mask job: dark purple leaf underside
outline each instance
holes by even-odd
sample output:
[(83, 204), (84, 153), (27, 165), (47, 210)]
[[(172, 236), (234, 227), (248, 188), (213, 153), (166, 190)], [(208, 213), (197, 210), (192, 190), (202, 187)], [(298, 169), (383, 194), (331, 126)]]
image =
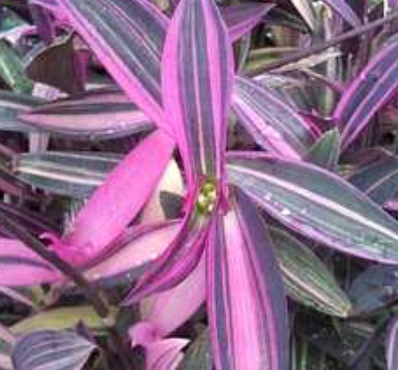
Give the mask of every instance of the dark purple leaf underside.
[(288, 370), (288, 338), (287, 309), (281, 276), (268, 233), (254, 205), (242, 192), (236, 191), (236, 198), (233, 203), (232, 209), (226, 216), (218, 215), (215, 219), (210, 232), (207, 253), (208, 298), (207, 302), (211, 332), (214, 362), (217, 370), (264, 370)]
[(375, 113), (386, 104), (398, 88), (398, 64), (396, 63), (398, 56), (398, 39), (394, 38), (389, 40), (380, 51), (372, 58), (370, 62), (358, 76), (353, 81), (348, 89), (344, 92), (339, 103), (334, 112), (334, 118), (339, 126), (342, 134), (342, 150), (346, 149), (349, 144), (353, 142), (368, 124)]
[(222, 176), (223, 160), (226, 142), (227, 118), (232, 82), (232, 52), (227, 31), (217, 8), (213, 1), (185, 0), (180, 3), (174, 14), (168, 30), (162, 61), (162, 83), (164, 107), (171, 125), (185, 164), (189, 184), (198, 183), (198, 179), (203, 175), (218, 179)]

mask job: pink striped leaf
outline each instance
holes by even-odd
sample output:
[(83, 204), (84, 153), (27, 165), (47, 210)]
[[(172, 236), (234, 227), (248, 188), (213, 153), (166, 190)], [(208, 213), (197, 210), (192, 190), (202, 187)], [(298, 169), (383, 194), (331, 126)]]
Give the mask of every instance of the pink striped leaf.
[(1, 271), (0, 276), (0, 285), (7, 286), (18, 287), (36, 285), (44, 283), (54, 282), (60, 278), (60, 274), (51, 266), (28, 248), (21, 242), (19, 240), (0, 238), (0, 267)]
[(73, 26), (85, 40), (118, 84), (126, 93), (151, 120), (167, 129), (163, 115), (160, 83), (160, 59), (164, 40), (166, 24), (164, 17), (156, 7), (148, 3), (143, 4), (144, 0), (127, 1), (123, 0), (89, 0), (85, 1), (75, 0), (59, 0), (62, 12), (66, 15)]
[(224, 153), (226, 144), (227, 116), (233, 78), (232, 51), (225, 25), (216, 6), (213, 1), (182, 0), (176, 10), (167, 33), (162, 60), (162, 85), (164, 108), (171, 124), (187, 171), (188, 184), (198, 183), (202, 175), (215, 179), (220, 179), (222, 175)]
[(386, 156), (375, 162), (361, 168), (347, 180), (362, 191), (374, 201), (378, 204), (381, 205), (394, 198), (398, 190), (398, 159), (394, 156)]
[(134, 288), (128, 295), (125, 301), (127, 304), (139, 301), (154, 294), (173, 288), (183, 281), (196, 267), (200, 261), (208, 232), (209, 217), (198, 215), (190, 208), (184, 221), (179, 233), (162, 254), (143, 275)]
[(265, 15), (276, 5), (274, 4), (252, 3), (241, 3), (228, 6), (220, 9), (223, 19), (227, 26), (231, 40), (236, 41), (249, 32), (264, 19)]
[(103, 139), (123, 136), (149, 129), (154, 126), (147, 117), (136, 107), (131, 102), (126, 95), (119, 90), (112, 88), (102, 89), (92, 90), (87, 93), (76, 95), (72, 98), (61, 99), (56, 101), (40, 105), (19, 114), (19, 119), (28, 124), (40, 130), (78, 138), (91, 138)]
[(101, 186), (96, 190), (74, 220), (73, 229), (65, 237), (62, 242), (66, 245), (79, 246), (85, 249), (87, 257), (97, 255), (107, 246), (116, 239), (139, 212), (154, 190), (172, 156), (174, 143), (168, 136), (160, 131), (155, 131), (128, 154), (109, 175)]
[(375, 113), (387, 103), (398, 89), (398, 65), (396, 61), (398, 57), (398, 38), (392, 37), (371, 60), (367, 66), (362, 71), (352, 82), (350, 86), (343, 94), (340, 101), (335, 110), (334, 117), (340, 128), (342, 136), (342, 150), (346, 149), (359, 135), (367, 126)]
[(241, 77), (235, 77), (234, 92), (232, 99), (232, 108), (240, 122), (251, 135), (258, 145), (273, 153), (282, 155), (289, 158), (296, 159), (302, 158), (309, 150), (315, 141), (314, 135), (312, 129), (307, 120), (302, 117), (294, 108), (283, 101), (276, 94), (265, 87), (249, 79)]
[(129, 282), (139, 277), (148, 268), (150, 264), (164, 252), (167, 247), (175, 238), (181, 227), (181, 222), (165, 222), (159, 224), (148, 226), (138, 226), (130, 229), (114, 249), (86, 269), (84, 273), (85, 277), (89, 280), (108, 285), (113, 285), (128, 278)]
[(243, 153), (230, 157), (229, 165), (229, 181), (242, 189), (261, 206), (273, 216), (288, 227), (329, 247), (352, 255), (380, 262), (398, 262), (398, 222), (385, 212), (365, 195), (346, 181), (332, 173), (310, 164), (297, 161), (291, 161), (275, 157), (253, 153)]
[(236, 189), (232, 209), (225, 217), (220, 215), (216, 217), (212, 226), (207, 247), (208, 305), (208, 312), (211, 331), (212, 352), (217, 370), (265, 370), (288, 370), (288, 331), (287, 308), (281, 275), (268, 233), (262, 220), (257, 212), (256, 207), (244, 193)]
[(163, 337), (168, 335), (174, 331), (188, 320), (198, 309), (205, 301), (206, 284), (205, 273), (205, 260), (204, 255), (197, 266), (188, 277), (179, 284), (173, 288), (155, 295), (141, 302), (140, 306), (141, 318), (146, 321), (149, 321), (156, 326), (158, 333)]

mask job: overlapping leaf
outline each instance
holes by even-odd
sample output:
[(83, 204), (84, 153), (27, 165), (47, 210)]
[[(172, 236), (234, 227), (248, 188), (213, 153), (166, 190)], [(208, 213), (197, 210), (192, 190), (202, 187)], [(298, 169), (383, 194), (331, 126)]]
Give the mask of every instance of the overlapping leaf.
[(331, 273), (322, 262), (309, 248), (293, 237), (279, 229), (271, 228), (271, 234), (272, 240), (275, 246), (287, 293), (294, 299), (301, 303), (314, 308), (329, 315), (344, 317), (348, 316), (351, 310), (351, 304), (347, 296), (342, 290)]
[(301, 117), (293, 107), (284, 102), (273, 92), (253, 81), (245, 78), (235, 77), (234, 92), (232, 103), (232, 108), (239, 118), (241, 123), (248, 131), (259, 145), (273, 153), (296, 159), (303, 157), (314, 142), (314, 136), (311, 128), (307, 122)]
[(211, 229), (207, 248), (208, 258), (208, 297), (207, 301), (212, 343), (212, 352), (216, 369), (223, 370), (233, 369), (238, 370), (248, 369), (257, 370), (267, 369), (274, 370), (288, 370), (288, 336), (286, 304), (281, 277), (267, 231), (249, 198), (236, 189), (236, 197), (231, 210), (225, 217), (217, 216)]
[(386, 104), (396, 91), (398, 87), (398, 67), (396, 61), (398, 57), (398, 38), (393, 37), (382, 47), (369, 63), (353, 81), (348, 89), (344, 92), (334, 113), (334, 118), (340, 127), (342, 136), (342, 149), (346, 149), (349, 144), (355, 140), (362, 131), (369, 123), (370, 120), (377, 111)]
[(232, 156), (229, 161), (229, 180), (240, 187), (263, 207), (273, 216), (289, 227), (332, 248), (346, 253), (376, 261), (389, 262), (398, 262), (398, 223), (361, 192), (345, 181), (333, 174), (317, 167), (301, 162), (289, 161), (270, 156), (263, 156), (253, 153)]
[(96, 347), (93, 343), (73, 332), (63, 331), (58, 331), (42, 330), (36, 331), (21, 337), (17, 342), (13, 351), (12, 359), (15, 370), (58, 370), (62, 368), (64, 370), (81, 370)]
[(123, 136), (150, 129), (154, 126), (145, 115), (132, 104), (125, 94), (118, 90), (112, 88), (92, 90), (84, 94), (77, 95), (72, 98), (63, 99), (42, 105), (21, 113), (19, 117), (22, 121), (30, 124), (38, 129), (52, 133), (56, 133), (81, 139), (103, 139)]
[(216, 6), (210, 1), (187, 0), (181, 3), (175, 12), (168, 30), (162, 61), (162, 86), (164, 106), (169, 120), (173, 127), (174, 134), (184, 161), (189, 185), (198, 184), (202, 175), (219, 180), (222, 174), (223, 159), (226, 143), (226, 134), (227, 116), (232, 85), (232, 52), (228, 37), (227, 31)]

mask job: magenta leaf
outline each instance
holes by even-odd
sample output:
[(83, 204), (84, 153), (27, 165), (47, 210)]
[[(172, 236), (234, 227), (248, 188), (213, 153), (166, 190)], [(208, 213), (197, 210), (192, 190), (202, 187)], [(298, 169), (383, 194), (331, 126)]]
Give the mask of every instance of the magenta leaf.
[(180, 283), (193, 271), (200, 261), (208, 232), (208, 225), (211, 218), (198, 215), (194, 212), (192, 207), (190, 207), (179, 233), (162, 254), (143, 275), (134, 288), (126, 298), (126, 304), (137, 302), (146, 297), (174, 287)]
[(341, 178), (332, 173), (307, 163), (296, 161), (291, 161), (280, 158), (248, 152), (229, 157), (229, 181), (242, 189), (270, 214), (288, 227), (335, 250), (371, 260), (383, 262), (398, 262), (398, 222), (379, 207), (360, 191)]
[(165, 125), (162, 108), (160, 83), (160, 66), (159, 62), (163, 45), (166, 24), (163, 16), (156, 7), (148, 3), (143, 4), (144, 0), (127, 1), (123, 0), (89, 0), (85, 1), (75, 0), (59, 0), (62, 11), (66, 14), (73, 26), (85, 40), (111, 75), (127, 94), (149, 118), (159, 125)]
[(160, 131), (156, 131), (149, 136), (128, 154), (109, 175), (104, 182), (89, 199), (86, 205), (78, 214), (73, 224), (73, 228), (64, 238), (63, 243), (67, 245), (79, 246), (85, 249), (89, 256), (96, 255), (117, 238), (137, 214), (148, 199), (155, 188), (172, 156), (174, 143), (169, 137)]
[(141, 318), (152, 323), (156, 328), (157, 332), (162, 336), (167, 336), (183, 324), (194, 314), (205, 300), (205, 280), (205, 259), (203, 255), (201, 260), (195, 269), (190, 273), (186, 279), (172, 289), (156, 294), (140, 303)]
[(398, 86), (398, 64), (396, 63), (398, 56), (398, 38), (394, 37), (383, 46), (362, 71), (352, 82), (350, 86), (344, 93), (334, 112), (334, 118), (340, 127), (342, 138), (342, 150), (346, 149), (359, 135), (369, 123), (374, 114), (388, 102), (397, 90)]
[(241, 191), (236, 189), (231, 211), (224, 217), (220, 215), (215, 218), (209, 237), (207, 253), (208, 297), (207, 303), (211, 331), (212, 349), (216, 370), (264, 370), (288, 370), (288, 331), (287, 308), (281, 275), (267, 230), (254, 205)]
[(179, 5), (174, 14), (167, 35), (162, 60), (162, 87), (164, 107), (173, 129), (184, 162), (188, 180), (188, 184), (199, 183), (198, 179), (203, 175), (216, 179), (221, 178), (223, 169), (223, 158), (226, 144), (227, 116), (233, 79), (232, 52), (227, 31), (217, 8), (213, 1), (183, 0)]
[(109, 88), (92, 90), (83, 94), (76, 95), (71, 98), (62, 99), (49, 103), (42, 104), (19, 114), (19, 118), (24, 122), (27, 123), (40, 130), (78, 138), (103, 139), (123, 136), (149, 129), (154, 126), (145, 115), (133, 105), (126, 95), (117, 89)]
[(84, 272), (85, 277), (90, 281), (94, 281), (108, 285), (113, 285), (121, 280), (125, 280), (126, 278), (130, 281), (140, 276), (150, 265), (155, 260), (164, 252), (167, 247), (175, 238), (181, 227), (181, 222), (164, 222), (164, 223), (148, 226), (137, 226), (128, 231), (118, 243), (113, 250), (104, 256), (92, 266)]
[(27, 286), (36, 285), (44, 283), (54, 282), (60, 278), (60, 274), (51, 266), (45, 261), (39, 257), (21, 242), (14, 239), (10, 239), (0, 238), (0, 264), (1, 268), (0, 281), (0, 285), (17, 287), (22, 286)]
[(239, 4), (232, 5), (219, 9), (221, 10), (221, 14), (228, 29), (231, 40), (236, 41), (249, 32), (258, 24), (262, 21), (264, 17), (276, 4), (250, 3), (241, 3)]
[(300, 116), (296, 110), (278, 97), (278, 95), (256, 82), (246, 78), (240, 77), (235, 77), (234, 92), (232, 100), (232, 108), (238, 117), (240, 122), (251, 135), (258, 145), (271, 152), (295, 159), (302, 158), (308, 151), (314, 143), (314, 137), (311, 127), (304, 118)]

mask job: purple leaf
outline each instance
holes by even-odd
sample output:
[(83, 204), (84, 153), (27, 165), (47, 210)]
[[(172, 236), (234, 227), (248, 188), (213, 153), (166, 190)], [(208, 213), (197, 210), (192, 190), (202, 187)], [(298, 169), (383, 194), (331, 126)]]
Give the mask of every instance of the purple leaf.
[(346, 0), (323, 0), (324, 4), (325, 3), (338, 14), (350, 25), (354, 28), (355, 28), (361, 25), (361, 21)]
[(118, 90), (109, 88), (94, 90), (69, 98), (43, 104), (20, 114), (19, 117), (22, 121), (28, 123), (41, 130), (79, 138), (99, 138), (103, 139), (123, 136), (149, 129), (154, 126), (145, 115), (132, 104), (125, 94)]
[(55, 270), (46, 262), (29, 249), (21, 242), (17, 240), (0, 238), (0, 264), (1, 268), (0, 281), (0, 285), (17, 287), (22, 286), (27, 286), (36, 285), (44, 283), (54, 282), (60, 278), (60, 274)]
[(364, 69), (352, 82), (350, 86), (344, 93), (334, 112), (334, 118), (339, 125), (342, 135), (342, 150), (346, 149), (349, 144), (353, 142), (369, 123), (374, 114), (387, 103), (396, 91), (398, 87), (398, 65), (396, 61), (398, 57), (398, 38), (391, 38), (378, 52)]
[(173, 16), (167, 35), (162, 60), (162, 87), (164, 107), (178, 143), (187, 174), (188, 184), (198, 183), (202, 175), (216, 179), (220, 179), (223, 171), (223, 158), (226, 144), (227, 116), (233, 79), (232, 52), (227, 32), (218, 10), (213, 1), (185, 0), (180, 3)]
[(236, 198), (233, 202), (231, 211), (224, 217), (220, 215), (214, 219), (209, 238), (207, 262), (208, 288), (208, 311), (211, 331), (212, 351), (217, 370), (247, 370), (284, 370), (288, 369), (288, 341), (287, 308), (281, 276), (268, 233), (255, 207), (243, 193), (236, 190)]
[(232, 100), (232, 108), (238, 117), (241, 123), (253, 137), (257, 144), (273, 153), (282, 155), (289, 158), (298, 159), (303, 157), (314, 143), (314, 137), (311, 126), (307, 123), (306, 119), (302, 118), (293, 107), (287, 104), (278, 97), (275, 93), (253, 81), (246, 78), (235, 77), (234, 93)]
[(187, 215), (177, 236), (170, 244), (164, 252), (143, 275), (134, 288), (128, 295), (125, 300), (127, 304), (140, 301), (142, 299), (151, 295), (174, 287), (183, 281), (195, 268), (198, 264), (202, 256), (205, 242), (208, 232), (209, 217), (197, 215), (194, 209), (195, 205), (188, 208)]
[(73, 332), (66, 331), (44, 330), (32, 332), (19, 338), (13, 350), (12, 357), (13, 363), (15, 370), (61, 370), (81, 370), (96, 347), (93, 343)]
[(363, 167), (347, 180), (362, 191), (374, 201), (380, 205), (382, 205), (393, 198), (398, 189), (398, 159), (393, 156), (385, 156), (385, 157), (375, 162)]
[(276, 4), (250, 3), (242, 3), (240, 4), (231, 5), (223, 8), (220, 8), (223, 19), (228, 29), (231, 41), (236, 41), (249, 32), (262, 21), (264, 17)]
[(84, 247), (89, 256), (96, 255), (117, 238), (130, 222), (139, 212), (155, 188), (172, 156), (174, 143), (169, 137), (160, 131), (156, 131), (149, 136), (128, 154), (110, 174), (105, 181), (93, 194), (85, 206), (78, 214), (74, 222), (73, 228), (63, 240), (63, 244)]
[(121, 0), (89, 0), (85, 1), (75, 0), (59, 0), (62, 11), (66, 14), (73, 26), (84, 39), (119, 85), (139, 108), (152, 120), (167, 130), (167, 126), (163, 115), (160, 84), (160, 66), (159, 62), (163, 45), (166, 25), (165, 18), (156, 7), (142, 0), (129, 1)]
[(298, 232), (332, 248), (352, 255), (380, 262), (398, 262), (398, 223), (361, 192), (344, 180), (330, 172), (304, 162), (290, 161), (275, 157), (248, 152), (229, 157), (229, 181), (242, 189), (270, 214), (288, 227)]

